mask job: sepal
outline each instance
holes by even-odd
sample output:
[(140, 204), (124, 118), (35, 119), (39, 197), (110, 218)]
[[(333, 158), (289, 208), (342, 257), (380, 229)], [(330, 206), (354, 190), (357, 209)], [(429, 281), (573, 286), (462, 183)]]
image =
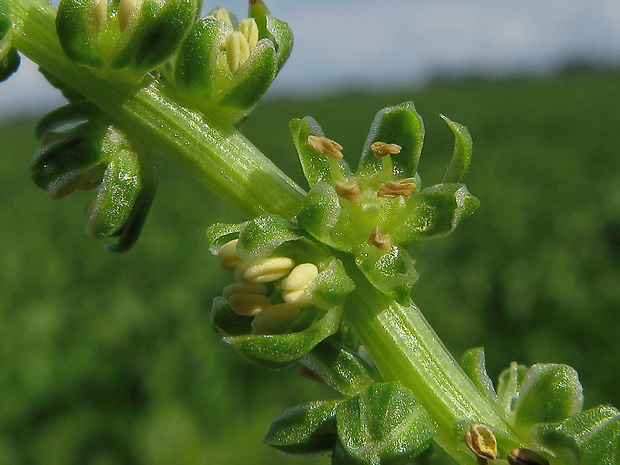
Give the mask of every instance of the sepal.
[(446, 170), (442, 179), (442, 183), (462, 183), (470, 165), (473, 149), (472, 144), (473, 144), (471, 136), (464, 125), (452, 121), (442, 114), (441, 116), (452, 131), (455, 137), (455, 144), (452, 158)]
[(310, 458), (323, 456), (331, 454), (337, 442), (336, 407), (339, 401), (318, 401), (294, 407), (283, 412), (275, 419), (264, 439), (264, 443), (273, 447), (288, 456), (296, 458)]
[(427, 450), (435, 433), (435, 426), (430, 416), (418, 402), (410, 391), (397, 383), (373, 383), (363, 391), (350, 398), (339, 403), (336, 410), (336, 420), (339, 440), (332, 459), (332, 465), (356, 464), (373, 465), (396, 465), (409, 463), (418, 455)]

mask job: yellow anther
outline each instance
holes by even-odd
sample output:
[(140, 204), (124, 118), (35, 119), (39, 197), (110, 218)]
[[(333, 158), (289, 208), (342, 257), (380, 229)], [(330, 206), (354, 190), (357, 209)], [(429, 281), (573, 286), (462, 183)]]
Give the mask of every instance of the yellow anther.
[(264, 309), (270, 306), (271, 302), (270, 298), (266, 295), (268, 291), (267, 287), (261, 284), (257, 284), (233, 283), (223, 288), (223, 297), (226, 298), (232, 310), (239, 314), (248, 316), (255, 315)]
[(319, 272), (317, 266), (311, 263), (306, 263), (296, 266), (282, 282), (282, 287), (283, 291), (282, 296), (286, 303), (299, 307), (306, 307), (312, 304), (311, 296), (306, 290), (308, 285), (318, 276)]
[(230, 271), (234, 272), (241, 260), (238, 256), (236, 250), (238, 239), (235, 239), (228, 242), (221, 246), (218, 252), (218, 256), (220, 259), (222, 267)]
[(261, 334), (265, 335), (272, 334), (280, 334), (288, 331), (293, 322), (300, 316), (300, 308), (285, 303), (281, 303), (267, 308), (262, 311), (255, 316), (251, 323), (253, 334)]
[(328, 156), (337, 160), (343, 159), (342, 149), (344, 148), (342, 146), (333, 140), (320, 136), (310, 135), (305, 144), (320, 153)]
[(368, 242), (384, 252), (390, 249), (391, 245), (391, 239), (389, 234), (383, 234), (379, 226), (376, 226), (371, 234)]
[(274, 281), (287, 275), (294, 266), (294, 261), (286, 257), (269, 257), (269, 258), (258, 260), (243, 261), (236, 267), (235, 276), (238, 281), (254, 283), (264, 283)]
[(499, 456), (496, 439), (493, 433), (489, 427), (483, 424), (475, 423), (477, 424), (472, 424), (465, 434), (465, 440), (468, 446), (477, 457), (484, 460), (494, 460)]
[(355, 204), (359, 205), (361, 201), (361, 192), (359, 187), (356, 183), (348, 184), (338, 181), (335, 184), (335, 188), (336, 192), (339, 196), (344, 198), (350, 201)]
[(103, 27), (107, 19), (107, 15), (108, 1), (106, 0), (97, 0), (95, 7), (95, 17), (97, 29), (99, 32)]
[(249, 45), (250, 51), (255, 47), (258, 42), (259, 38), (259, 30), (257, 24), (253, 18), (246, 18), (241, 21), (238, 28), (241, 33), (245, 36)]
[(229, 12), (224, 8), (218, 8), (211, 12), (210, 16), (225, 22), (226, 23), (232, 27), (233, 25)]
[(415, 189), (416, 183), (414, 178), (406, 178), (395, 181), (387, 182), (380, 187), (377, 192), (377, 195), (381, 197), (392, 198), (399, 196), (409, 197)]
[[(139, 5), (141, 2), (138, 0), (120, 0), (118, 6), (117, 16), (120, 30), (123, 31), (126, 27), (135, 11), (137, 10)], [(106, 7), (107, 10), (107, 4)]]
[(390, 144), (383, 142), (378, 141), (371, 144), (370, 148), (376, 157), (380, 159), (386, 156), (400, 153), (402, 147), (396, 144)]
[(228, 37), (225, 42), (225, 48), (229, 67), (232, 73), (236, 73), (242, 65), (249, 58), (251, 50), (250, 51), (250, 46), (246, 37), (241, 31), (233, 31)]

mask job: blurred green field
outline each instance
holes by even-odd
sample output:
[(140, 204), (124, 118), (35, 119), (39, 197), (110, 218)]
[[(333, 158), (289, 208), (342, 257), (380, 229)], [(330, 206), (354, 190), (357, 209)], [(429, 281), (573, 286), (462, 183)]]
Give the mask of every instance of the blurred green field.
[[(293, 463), (260, 443), (272, 419), (285, 407), (331, 394), (324, 386), (298, 378), (295, 369), (268, 373), (241, 360), (212, 332), (207, 318), (210, 301), (230, 279), (209, 253), (203, 235), (209, 223), (238, 219), (222, 203), (164, 160), (160, 164), (160, 188), (143, 234), (135, 248), (124, 256), (110, 254), (83, 232), (81, 209), (91, 196), (86, 192), (55, 203), (29, 181), (28, 166), (36, 145), (29, 121), (0, 126), (0, 244), (0, 465), (81, 465), (280, 464)], [(418, 90), (376, 94), (354, 93), (302, 100), (282, 99), (263, 102), (241, 129), (297, 181), (303, 182), (287, 127), (289, 119), (310, 114), (321, 123), (327, 135), (343, 144), (345, 157), (354, 165), (375, 112), (385, 106), (413, 99), (428, 129), (420, 169), (425, 184), (437, 183), (452, 152), (453, 136), (438, 116), (439, 112), (467, 125), (474, 138), (475, 156), (467, 183), (483, 206), (449, 238), (410, 247), (421, 275), (413, 296), (450, 350), (458, 356), (468, 347), (485, 346), (492, 378), (511, 362), (566, 362), (579, 370), (589, 406), (605, 402), (620, 406), (618, 385), (620, 286), (620, 73), (586, 71), (536, 80), (443, 82)], [(326, 458), (304, 463), (327, 464)]]

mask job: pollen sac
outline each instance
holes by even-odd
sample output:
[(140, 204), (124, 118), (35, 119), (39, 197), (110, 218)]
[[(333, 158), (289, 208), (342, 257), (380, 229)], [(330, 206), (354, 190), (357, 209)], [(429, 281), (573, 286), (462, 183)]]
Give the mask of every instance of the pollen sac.
[(307, 292), (309, 284), (318, 276), (319, 272), (317, 266), (311, 263), (305, 263), (295, 267), (283, 281), (282, 284), (283, 291), (282, 295), (285, 302), (298, 307), (305, 307), (312, 304), (311, 295)]
[(287, 332), (290, 327), (301, 314), (299, 307), (286, 303), (282, 303), (267, 308), (256, 315), (251, 324), (253, 334), (281, 334)]
[(275, 281), (287, 275), (294, 266), (294, 261), (287, 257), (272, 257), (268, 258), (249, 261), (242, 261), (236, 269), (235, 276), (239, 281), (253, 283), (266, 283)]
[(266, 286), (256, 283), (252, 284), (238, 283), (234, 283), (223, 288), (223, 296), (228, 302), (232, 310), (241, 315), (252, 316), (271, 306), (271, 299), (267, 296), (268, 290)]
[(235, 123), (247, 115), (259, 99), (267, 90), (291, 52), (292, 44), (292, 33), (286, 23), (272, 17), (265, 8), (256, 8), (250, 7), (250, 17), (237, 24), (224, 9), (215, 10), (195, 23), (181, 47), (174, 63), (174, 80), (177, 87), (185, 97), (188, 104), (208, 115), (215, 115)]
[(5, 3), (0, 3), (0, 82), (5, 80), (18, 69), (20, 61), (18, 53), (11, 45), (12, 37), (12, 23), (9, 8)]
[(97, 238), (118, 237), (118, 242), (108, 248), (113, 251), (122, 252), (128, 250), (137, 241), (153, 198), (156, 184), (154, 168), (147, 153), (139, 152), (126, 136), (92, 105), (84, 101), (66, 105), (45, 115), (34, 130), (42, 145), (36, 153), (31, 168), (31, 175), (36, 184), (43, 189), (54, 199), (62, 198), (75, 190), (85, 190), (96, 189), (97, 194), (84, 210), (87, 232)]
[(107, 0), (60, 0), (56, 20), (56, 28), (61, 47), (69, 59), (78, 64), (90, 67), (97, 74), (112, 75), (120, 79), (138, 83), (148, 73), (172, 57), (191, 27), (199, 9), (197, 0), (124, 0), (108, 2)]

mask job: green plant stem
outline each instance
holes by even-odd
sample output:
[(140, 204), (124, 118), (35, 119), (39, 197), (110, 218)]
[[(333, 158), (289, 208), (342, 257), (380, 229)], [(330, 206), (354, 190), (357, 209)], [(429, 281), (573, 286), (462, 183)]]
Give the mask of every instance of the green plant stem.
[[(17, 30), (14, 44), (21, 52), (57, 78), (86, 97), (112, 116), (127, 132), (179, 165), (195, 177), (244, 217), (249, 218), (269, 213), (293, 218), (299, 209), (304, 192), (263, 155), (232, 126), (212, 121), (179, 105), (155, 79), (138, 90), (129, 85), (96, 77), (86, 69), (74, 65), (66, 59), (59, 46), (54, 29), (54, 9), (52, 5), (39, 0), (25, 1), (9, 0)], [(398, 380), (413, 391), (438, 424), (437, 442), (460, 463), (474, 465), (476, 461), (473, 455), (457, 445), (453, 431), (454, 422), (461, 420), (485, 423), (509, 432), (510, 428), (496, 409), (477, 389), (463, 372), (415, 306), (403, 307), (375, 290), (352, 265), (351, 270), (358, 286), (350, 299), (346, 321), (357, 333), (384, 377), (390, 380)]]

